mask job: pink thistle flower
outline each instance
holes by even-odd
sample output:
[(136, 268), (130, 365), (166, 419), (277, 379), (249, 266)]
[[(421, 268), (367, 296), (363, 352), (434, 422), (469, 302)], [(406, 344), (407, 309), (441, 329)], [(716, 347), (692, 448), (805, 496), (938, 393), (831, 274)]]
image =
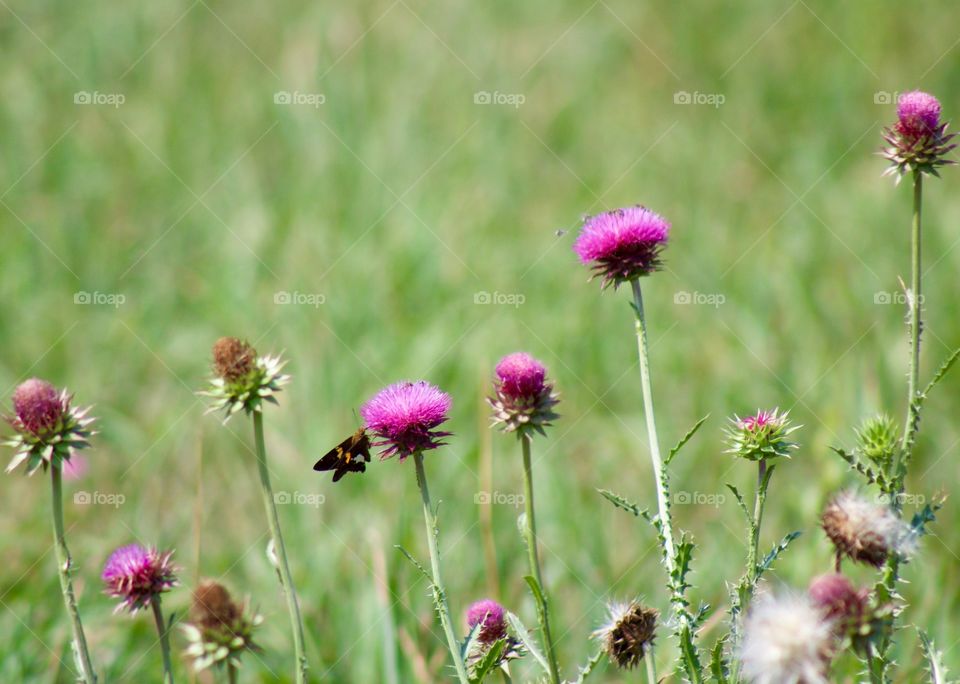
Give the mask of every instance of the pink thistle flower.
[(368, 429), (382, 439), (373, 446), (387, 446), (380, 454), (385, 459), (398, 454), (401, 461), (417, 452), (433, 449), (444, 444), (442, 438), (453, 434), (435, 429), (447, 420), (452, 401), (449, 395), (430, 383), (420, 381), (395, 383), (383, 389), (361, 407), (360, 412)]
[(506, 636), (505, 609), (498, 603), (490, 599), (484, 599), (474, 603), (468, 608), (467, 615), (468, 628), (472, 630), (476, 625), (481, 625), (477, 639), (484, 644), (491, 644)]
[(601, 277), (604, 289), (612, 284), (616, 288), (621, 284), (652, 273), (660, 269), (662, 263), (660, 255), (668, 240), (670, 223), (661, 216), (643, 206), (634, 206), (610, 211), (588, 218), (573, 246), (582, 263), (590, 265), (597, 277)]
[(494, 382), (495, 396), (487, 399), (493, 410), (493, 425), (501, 424), (505, 432), (516, 432), (520, 438), (533, 431), (545, 434), (543, 428), (550, 425), (551, 421), (559, 417), (552, 409), (559, 401), (553, 390), (553, 384), (546, 382), (546, 368), (542, 363), (527, 353), (519, 352), (504, 356), (496, 366), (496, 378)]
[(146, 548), (138, 544), (133, 544), (117, 548), (107, 560), (102, 573), (102, 579), (106, 585), (106, 593), (116, 598), (122, 599), (116, 610), (126, 609), (133, 613), (148, 606), (154, 598), (177, 584), (176, 569), (170, 561), (173, 552), (160, 553), (156, 548)]
[(898, 98), (897, 109), (897, 115), (899, 120), (897, 124), (898, 130), (906, 136), (918, 138), (933, 132), (938, 128), (940, 123), (941, 105), (937, 98), (925, 92), (917, 90), (903, 94)]
[(17, 386), (13, 396), (13, 403), (18, 427), (36, 436), (52, 431), (67, 412), (69, 407), (69, 400), (50, 383), (36, 378), (32, 378)]
[(849, 579), (838, 573), (831, 573), (816, 577), (810, 584), (808, 591), (810, 597), (816, 605), (824, 609), (828, 619), (838, 619), (856, 616), (863, 612), (869, 594), (868, 590), (857, 590)]
[(25, 462), (27, 474), (31, 474), (41, 467), (44, 471), (49, 467), (59, 468), (79, 450), (89, 446), (88, 438), (95, 433), (88, 427), (95, 421), (88, 414), (89, 408), (80, 409), (71, 406), (71, 395), (65, 390), (58, 390), (51, 383), (32, 377), (18, 386), (14, 391), (13, 400), (14, 415), (6, 419), (17, 434), (4, 443), (14, 448), (16, 453), (5, 471), (10, 472)]
[(731, 424), (727, 431), (730, 448), (726, 451), (749, 460), (757, 461), (781, 456), (788, 457), (791, 451), (798, 447), (786, 438), (800, 426), (790, 426), (787, 412), (780, 412), (778, 408), (771, 410), (760, 410), (755, 414), (742, 418), (735, 415), (731, 420)]
[(887, 145), (881, 155), (892, 163), (883, 175), (896, 175), (898, 182), (906, 174), (915, 172), (939, 176), (938, 170), (940, 166), (956, 164), (945, 157), (957, 146), (952, 141), (954, 134), (947, 134), (948, 123), (941, 122), (941, 105), (933, 95), (920, 91), (912, 91), (899, 96), (897, 106), (898, 121), (883, 131), (883, 139)]

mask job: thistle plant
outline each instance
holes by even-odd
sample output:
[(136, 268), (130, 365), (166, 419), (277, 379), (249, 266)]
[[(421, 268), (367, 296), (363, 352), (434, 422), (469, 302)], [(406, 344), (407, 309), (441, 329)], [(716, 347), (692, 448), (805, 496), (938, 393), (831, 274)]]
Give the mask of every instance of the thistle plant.
[(558, 400), (552, 385), (546, 381), (546, 367), (527, 353), (517, 352), (504, 357), (496, 367), (495, 396), (487, 399), (493, 410), (493, 424), (501, 426), (503, 431), (515, 433), (521, 445), (524, 479), (524, 515), (522, 519), (522, 528), (527, 547), (529, 575), (525, 578), (531, 588), (536, 605), (550, 681), (554, 684), (559, 684), (560, 678), (555, 645), (551, 634), (548, 595), (542, 579), (537, 538), (534, 498), (534, 486), (531, 453), (532, 434), (545, 435), (544, 428), (559, 416), (552, 411)]
[(920, 426), (921, 409), (929, 393), (960, 356), (960, 349), (953, 353), (923, 389), (920, 384), (920, 363), (923, 295), (922, 284), (922, 193), (924, 176), (939, 177), (940, 167), (955, 164), (947, 156), (956, 146), (945, 122), (941, 121), (941, 105), (933, 95), (913, 90), (898, 99), (896, 122), (884, 130), (883, 136), (886, 146), (881, 154), (891, 163), (883, 175), (894, 175), (897, 182), (909, 176), (913, 183), (913, 207), (910, 231), (910, 282), (906, 289), (909, 364), (905, 416), (900, 431), (891, 418), (883, 414), (865, 421), (856, 432), (857, 443), (853, 451), (833, 448), (867, 483), (878, 487), (889, 506), (876, 506), (850, 493), (837, 496), (825, 509), (822, 525), (837, 549), (837, 568), (844, 556), (882, 569), (882, 575), (874, 589), (877, 605), (892, 606), (890, 616), (868, 659), (871, 682), (886, 682), (891, 661), (888, 651), (897, 626), (900, 568), (915, 540), (935, 518), (939, 504), (927, 505), (909, 524), (901, 520), (906, 480)]
[(94, 434), (90, 427), (94, 419), (88, 416), (89, 408), (79, 409), (71, 405), (72, 397), (66, 390), (59, 391), (50, 383), (33, 377), (19, 385), (13, 395), (14, 414), (7, 419), (16, 433), (4, 443), (12, 447), (16, 453), (5, 471), (9, 473), (24, 463), (27, 475), (31, 475), (40, 470), (51, 473), (52, 514), (56, 557), (61, 590), (72, 630), (72, 650), (78, 670), (78, 679), (85, 684), (95, 684), (97, 680), (88, 649), (71, 577), (73, 562), (66, 543), (63, 520), (62, 481), (64, 467), (78, 450), (89, 446), (89, 438)]
[(450, 396), (425, 381), (396, 383), (385, 388), (363, 405), (360, 412), (369, 430), (380, 439), (372, 445), (381, 448), (381, 459), (397, 456), (400, 462), (412, 456), (414, 462), (418, 487), (420, 492), (432, 572), (427, 576), (431, 584), (435, 606), (443, 629), (459, 681), (463, 684), (470, 682), (460, 645), (454, 632), (445, 589), (441, 578), (437, 514), (431, 501), (422, 454), (445, 444), (442, 439), (452, 434), (436, 429), (446, 421), (452, 402)]
[(260, 356), (250, 344), (235, 338), (223, 337), (213, 345), (213, 367), (215, 374), (208, 389), (200, 394), (214, 398), (215, 402), (208, 411), (224, 411), (226, 420), (242, 410), (252, 419), (261, 492), (271, 536), (271, 556), (274, 560), (290, 619), (293, 638), (296, 683), (303, 684), (307, 681), (307, 665), (304, 634), (300, 610), (282, 534), (268, 468), (263, 425), (263, 402), (277, 403), (276, 395), (289, 380), (289, 376), (283, 373), (285, 362), (278, 356)]
[(189, 621), (181, 626), (181, 630), (188, 643), (185, 655), (192, 660), (196, 673), (212, 667), (220, 671), (226, 670), (230, 684), (235, 684), (242, 655), (247, 652), (256, 652), (260, 650), (253, 638), (254, 631), (263, 621), (262, 616), (251, 610), (248, 603), (236, 603), (223, 585), (213, 581), (204, 581), (198, 586), (193, 595)]
[[(752, 514), (739, 490), (734, 485), (728, 484), (747, 520), (748, 532), (748, 550), (746, 570), (742, 578), (731, 593), (731, 648), (735, 650), (738, 646), (741, 611), (751, 600), (763, 572), (799, 533), (788, 534), (762, 563), (759, 554), (759, 543), (764, 510), (770, 482), (775, 466), (773, 461), (779, 458), (789, 458), (791, 453), (798, 446), (787, 438), (800, 426), (791, 426), (787, 413), (774, 409), (760, 411), (744, 418), (734, 415), (727, 430), (728, 448), (727, 453), (757, 464), (757, 476)], [(733, 680), (736, 679), (736, 661)]]
[(120, 600), (115, 612), (125, 610), (132, 614), (148, 606), (152, 609), (161, 647), (164, 672), (163, 684), (174, 684), (169, 637), (169, 625), (165, 622), (161, 606), (161, 595), (177, 584), (176, 569), (171, 562), (172, 552), (160, 552), (154, 548), (146, 548), (138, 544), (119, 547), (108, 558), (101, 576), (108, 594)]
[(465, 655), (465, 663), (472, 682), (482, 682), (489, 673), (499, 670), (505, 681), (510, 682), (509, 661), (525, 656), (523, 645), (511, 632), (508, 622), (508, 613), (502, 605), (490, 599), (483, 599), (470, 605), (466, 614), (466, 620), (469, 633), (462, 650)]
[(681, 664), (688, 679), (695, 683), (702, 681), (702, 670), (694, 639), (699, 617), (691, 614), (686, 596), (687, 578), (694, 545), (683, 536), (675, 541), (670, 507), (669, 478), (666, 468), (670, 460), (704, 421), (699, 422), (664, 461), (661, 456), (656, 426), (649, 358), (648, 330), (641, 289), (641, 279), (662, 268), (662, 252), (668, 241), (670, 223), (660, 215), (642, 206), (635, 206), (602, 213), (587, 219), (573, 246), (582, 263), (590, 267), (605, 289), (629, 283), (632, 292), (642, 391), (650, 454), (656, 488), (658, 512), (656, 517), (650, 517), (608, 491), (605, 495), (615, 504), (642, 515), (655, 526), (661, 545), (662, 558), (668, 575), (668, 585), (671, 596), (672, 620), (680, 644)]

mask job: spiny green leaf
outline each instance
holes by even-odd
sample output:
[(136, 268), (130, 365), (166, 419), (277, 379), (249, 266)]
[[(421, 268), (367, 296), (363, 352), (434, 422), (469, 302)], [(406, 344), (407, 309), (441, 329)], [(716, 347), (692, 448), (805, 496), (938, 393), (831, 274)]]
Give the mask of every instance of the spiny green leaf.
[(943, 662), (943, 653), (936, 648), (933, 642), (926, 633), (918, 628), (918, 633), (920, 638), (922, 651), (927, 661), (931, 684), (948, 684), (947, 673), (947, 669)]
[(695, 434), (699, 429), (709, 418), (709, 414), (699, 420), (680, 440), (670, 451), (664, 462), (664, 469), (668, 466), (676, 455), (681, 449)]
[(506, 645), (506, 639), (500, 639), (494, 643), (475, 666), (471, 675), (471, 684), (480, 684), (490, 672), (498, 666)]
[(793, 541), (801, 535), (801, 531), (795, 531), (788, 534), (777, 544), (770, 551), (758, 565), (758, 570), (757, 575), (758, 579), (764, 572), (768, 570), (780, 555), (790, 544)]
[(548, 675), (550, 674), (550, 669), (546, 660), (539, 650), (530, 633), (517, 616), (511, 612), (507, 612), (506, 618), (514, 634), (524, 647)]
[(733, 494), (740, 508), (747, 520), (748, 524), (752, 527), (753, 523), (753, 518), (742, 496), (734, 485), (727, 483), (726, 486)]
[(717, 684), (728, 684), (729, 673), (729, 667), (724, 656), (724, 652), (728, 636), (729, 635), (725, 635), (717, 641), (712, 651), (710, 670), (712, 675)]

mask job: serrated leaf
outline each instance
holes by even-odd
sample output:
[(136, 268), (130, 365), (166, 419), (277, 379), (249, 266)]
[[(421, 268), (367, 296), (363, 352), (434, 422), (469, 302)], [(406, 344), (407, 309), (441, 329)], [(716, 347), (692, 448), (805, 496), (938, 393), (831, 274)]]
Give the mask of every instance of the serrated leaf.
[(550, 668), (545, 658), (540, 652), (530, 633), (517, 616), (513, 613), (508, 611), (506, 615), (507, 620), (513, 632), (529, 654), (537, 661), (546, 674), (550, 675)]
[(709, 414), (700, 419), (680, 440), (669, 452), (664, 462), (663, 467), (666, 468), (677, 454), (695, 434), (699, 429), (709, 418)]
[(726, 486), (733, 494), (740, 508), (747, 520), (748, 524), (752, 527), (753, 523), (753, 518), (742, 496), (738, 490), (734, 485), (727, 483)]
[(960, 357), (960, 348), (956, 349), (940, 367), (923, 391), (920, 396), (924, 398), (943, 378)]
[(947, 677), (947, 669), (943, 662), (943, 655), (942, 651), (937, 650), (933, 642), (927, 634), (923, 630), (917, 629), (920, 638), (922, 651), (927, 661), (931, 684), (949, 684)]
[(420, 562), (409, 552), (401, 545), (394, 545), (394, 547), (401, 552), (428, 581), (432, 584), (433, 580), (432, 576), (428, 573)]
[(601, 489), (596, 490), (615, 506), (623, 510), (628, 512), (637, 517), (641, 517), (652, 523), (652, 518), (648, 510), (644, 508), (640, 508), (637, 504), (633, 503), (621, 496), (609, 490)]
[(777, 543), (758, 565), (757, 579), (765, 572), (768, 570), (781, 554), (782, 552), (786, 550), (791, 543), (802, 534), (799, 530), (787, 534), (778, 544)]
[(475, 666), (471, 675), (471, 680), (472, 684), (480, 684), (489, 673), (498, 666), (506, 645), (506, 639), (498, 639), (489, 649)]
[(725, 635), (717, 641), (712, 651), (710, 670), (713, 677), (717, 684), (727, 684), (730, 673), (728, 665), (724, 656), (724, 652), (726, 645), (728, 635)]

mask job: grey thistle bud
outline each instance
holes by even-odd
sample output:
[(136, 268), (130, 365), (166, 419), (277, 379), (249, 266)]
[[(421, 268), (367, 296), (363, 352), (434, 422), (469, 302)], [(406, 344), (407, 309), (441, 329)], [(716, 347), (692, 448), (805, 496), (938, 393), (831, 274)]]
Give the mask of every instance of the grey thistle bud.
[(516, 432), (519, 438), (535, 432), (545, 436), (544, 427), (550, 426), (551, 422), (559, 417), (552, 409), (559, 403), (559, 398), (553, 391), (553, 385), (546, 381), (546, 367), (529, 354), (518, 352), (506, 356), (498, 363), (494, 382), (495, 396), (486, 399), (493, 410), (492, 420), (494, 425), (500, 425), (504, 432)]
[(856, 431), (858, 451), (870, 460), (883, 468), (887, 467), (893, 460), (900, 447), (899, 431), (894, 419), (884, 413), (866, 420)]
[(16, 451), (5, 471), (9, 473), (25, 462), (27, 475), (32, 474), (42, 467), (44, 471), (49, 467), (61, 468), (64, 461), (69, 461), (74, 451), (88, 447), (90, 437), (96, 433), (88, 428), (96, 420), (88, 415), (90, 407), (81, 409), (71, 406), (71, 395), (65, 390), (58, 390), (51, 384), (35, 377), (24, 382), (17, 387), (13, 395), (14, 415), (6, 419), (16, 433), (3, 443)]
[(655, 636), (656, 625), (659, 614), (657, 610), (645, 606), (638, 601), (634, 600), (627, 603), (613, 603), (608, 606), (609, 618), (606, 624), (594, 632), (592, 636), (601, 642), (610, 660), (622, 669), (631, 669), (637, 666), (652, 647)]
[(242, 654), (247, 651), (258, 651), (259, 647), (253, 641), (253, 632), (263, 621), (262, 617), (249, 609), (249, 605), (236, 603), (223, 585), (212, 581), (203, 581), (194, 593), (189, 622), (180, 627), (189, 645), (184, 653), (193, 661), (194, 669), (198, 672), (213, 666), (224, 666), (239, 667)]
[(259, 356), (252, 346), (238, 338), (222, 337), (213, 345), (213, 365), (214, 375), (208, 388), (199, 394), (216, 399), (207, 412), (225, 411), (225, 421), (242, 409), (248, 414), (261, 411), (263, 402), (278, 403), (275, 397), (289, 381), (290, 377), (282, 372), (286, 362), (278, 356)]
[(727, 452), (752, 461), (758, 461), (778, 457), (789, 457), (791, 452), (798, 446), (786, 438), (801, 426), (791, 426), (787, 412), (780, 413), (776, 408), (772, 410), (760, 411), (753, 415), (742, 418), (735, 416), (730, 420), (731, 424), (727, 430), (729, 448)]

